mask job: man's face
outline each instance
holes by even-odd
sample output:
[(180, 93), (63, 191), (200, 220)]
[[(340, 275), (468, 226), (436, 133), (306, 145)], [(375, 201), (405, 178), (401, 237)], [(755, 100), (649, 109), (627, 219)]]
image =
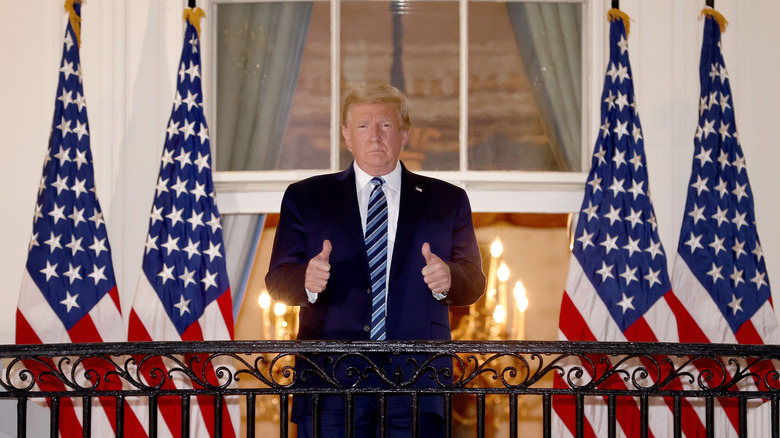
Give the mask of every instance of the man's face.
[(367, 173), (373, 176), (380, 176), (388, 174), (395, 168), (401, 151), (408, 139), (410, 132), (401, 130), (401, 125), (397, 108), (393, 105), (384, 103), (354, 104), (348, 109), (346, 125), (341, 128), (347, 147), (351, 152), (358, 166)]

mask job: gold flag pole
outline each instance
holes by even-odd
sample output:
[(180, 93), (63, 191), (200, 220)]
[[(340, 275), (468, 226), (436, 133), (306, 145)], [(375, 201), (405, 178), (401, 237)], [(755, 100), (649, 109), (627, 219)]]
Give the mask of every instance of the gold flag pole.
[(80, 14), (76, 11), (75, 6), (77, 4), (82, 5), (84, 0), (66, 0), (64, 6), (65, 9), (69, 16), (69, 20), (77, 39), (77, 43), (80, 48), (80, 28), (81, 18)]

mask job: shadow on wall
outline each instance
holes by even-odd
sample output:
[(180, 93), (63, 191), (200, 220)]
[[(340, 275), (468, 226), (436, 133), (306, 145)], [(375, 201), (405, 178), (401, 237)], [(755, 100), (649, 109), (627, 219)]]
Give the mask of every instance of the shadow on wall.
[[(49, 408), (41, 405), (28, 399), (27, 404), (27, 436), (34, 437), (45, 437), (50, 435), (49, 422)], [(17, 414), (17, 400), (4, 399), (0, 401), (0, 438), (12, 438), (17, 436), (16, 424)]]

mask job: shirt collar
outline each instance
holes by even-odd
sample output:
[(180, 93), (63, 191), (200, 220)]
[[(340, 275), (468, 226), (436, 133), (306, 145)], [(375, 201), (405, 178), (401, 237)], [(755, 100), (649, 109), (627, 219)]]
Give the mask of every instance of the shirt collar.
[[(394, 190), (395, 191), (400, 193), (401, 181), (401, 168), (400, 161), (398, 161), (393, 171), (386, 175), (381, 175), (385, 182), (384, 186)], [(370, 182), (373, 177), (361, 169), (356, 162), (353, 162), (353, 167), (355, 174), (358, 191), (362, 190), (363, 187)]]

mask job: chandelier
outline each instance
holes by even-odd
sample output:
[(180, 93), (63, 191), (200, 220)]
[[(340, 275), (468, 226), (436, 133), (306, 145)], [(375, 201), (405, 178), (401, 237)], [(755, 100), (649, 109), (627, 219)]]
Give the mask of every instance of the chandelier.
[(511, 272), (507, 262), (502, 257), (504, 249), (501, 239), (497, 238), (491, 243), (489, 251), (490, 255), (488, 265), (486, 293), (478, 302), (469, 307), (468, 314), (464, 315), (453, 325), (452, 336), (454, 340), (485, 340), (485, 332), (490, 340), (525, 340), (525, 314), (529, 304), (525, 288), (521, 280), (516, 280), (511, 295), (509, 291)]

